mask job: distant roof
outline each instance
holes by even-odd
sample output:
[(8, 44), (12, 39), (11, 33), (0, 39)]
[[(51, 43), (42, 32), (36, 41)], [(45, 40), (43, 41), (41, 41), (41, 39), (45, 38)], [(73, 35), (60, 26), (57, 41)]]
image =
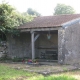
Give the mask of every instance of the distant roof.
[(68, 15), (64, 15), (50, 16), (43, 16), (34, 18), (32, 21), (27, 23), (23, 25), (18, 27), (18, 29), (26, 29), (29, 28), (27, 29), (34, 28), (40, 28), (45, 27), (43, 28), (50, 27), (61, 27), (62, 24), (70, 21), (75, 19), (80, 18), (80, 14), (72, 14)]

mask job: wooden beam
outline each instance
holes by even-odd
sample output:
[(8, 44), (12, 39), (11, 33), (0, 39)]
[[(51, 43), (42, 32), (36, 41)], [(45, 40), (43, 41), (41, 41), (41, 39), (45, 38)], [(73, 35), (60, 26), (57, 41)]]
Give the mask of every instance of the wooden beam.
[(40, 35), (41, 34), (37, 34), (34, 39), (34, 42), (37, 40)]
[(35, 59), (35, 47), (34, 36), (34, 32), (31, 32), (31, 42), (32, 46), (31, 44), (32, 50), (32, 60)]
[(49, 31), (58, 30), (62, 27), (56, 27), (54, 28), (41, 28), (29, 29), (18, 29), (22, 32), (26, 32), (29, 31), (27, 32), (36, 31), (47, 31), (51, 30)]

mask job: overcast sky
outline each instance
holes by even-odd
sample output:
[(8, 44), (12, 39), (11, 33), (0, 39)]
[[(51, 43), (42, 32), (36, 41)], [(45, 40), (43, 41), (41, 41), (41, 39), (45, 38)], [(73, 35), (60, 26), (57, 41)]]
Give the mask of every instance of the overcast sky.
[[(10, 4), (16, 8), (19, 12), (26, 12), (28, 8), (31, 8), (37, 11), (43, 15), (44, 16), (46, 16), (53, 15), (54, 9), (58, 2), (59, 3), (69, 5), (73, 7), (75, 9), (76, 13), (80, 13), (80, 0), (6, 0), (5, 1), (10, 3), (8, 4)], [(0, 0), (0, 4), (2, 1), (3, 0)]]

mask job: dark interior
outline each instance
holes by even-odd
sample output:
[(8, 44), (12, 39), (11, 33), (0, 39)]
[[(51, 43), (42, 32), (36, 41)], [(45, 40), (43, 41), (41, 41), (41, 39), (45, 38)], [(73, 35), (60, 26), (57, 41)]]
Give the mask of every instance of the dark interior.
[(6, 40), (6, 35), (2, 32), (0, 30), (0, 41), (6, 41), (7, 39)]
[[(36, 58), (46, 60), (50, 61), (48, 60), (58, 60), (58, 31), (56, 30), (53, 31), (48, 32), (50, 31), (40, 32), (42, 31), (38, 32), (37, 31), (38, 35), (39, 33), (40, 35), (35, 44), (36, 53), (35, 57), (36, 55)], [(51, 36), (50, 40), (47, 36), (47, 34), (50, 34)]]

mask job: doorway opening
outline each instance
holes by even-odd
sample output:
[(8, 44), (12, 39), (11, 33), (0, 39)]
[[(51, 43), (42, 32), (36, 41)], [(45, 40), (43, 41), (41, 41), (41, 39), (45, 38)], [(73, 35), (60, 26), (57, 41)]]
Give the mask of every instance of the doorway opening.
[(36, 42), (35, 43), (35, 58), (38, 59), (48, 61), (58, 61), (58, 30), (54, 30), (54, 31), (47, 32), (49, 31), (40, 32), (42, 31), (38, 32), (40, 35)]

